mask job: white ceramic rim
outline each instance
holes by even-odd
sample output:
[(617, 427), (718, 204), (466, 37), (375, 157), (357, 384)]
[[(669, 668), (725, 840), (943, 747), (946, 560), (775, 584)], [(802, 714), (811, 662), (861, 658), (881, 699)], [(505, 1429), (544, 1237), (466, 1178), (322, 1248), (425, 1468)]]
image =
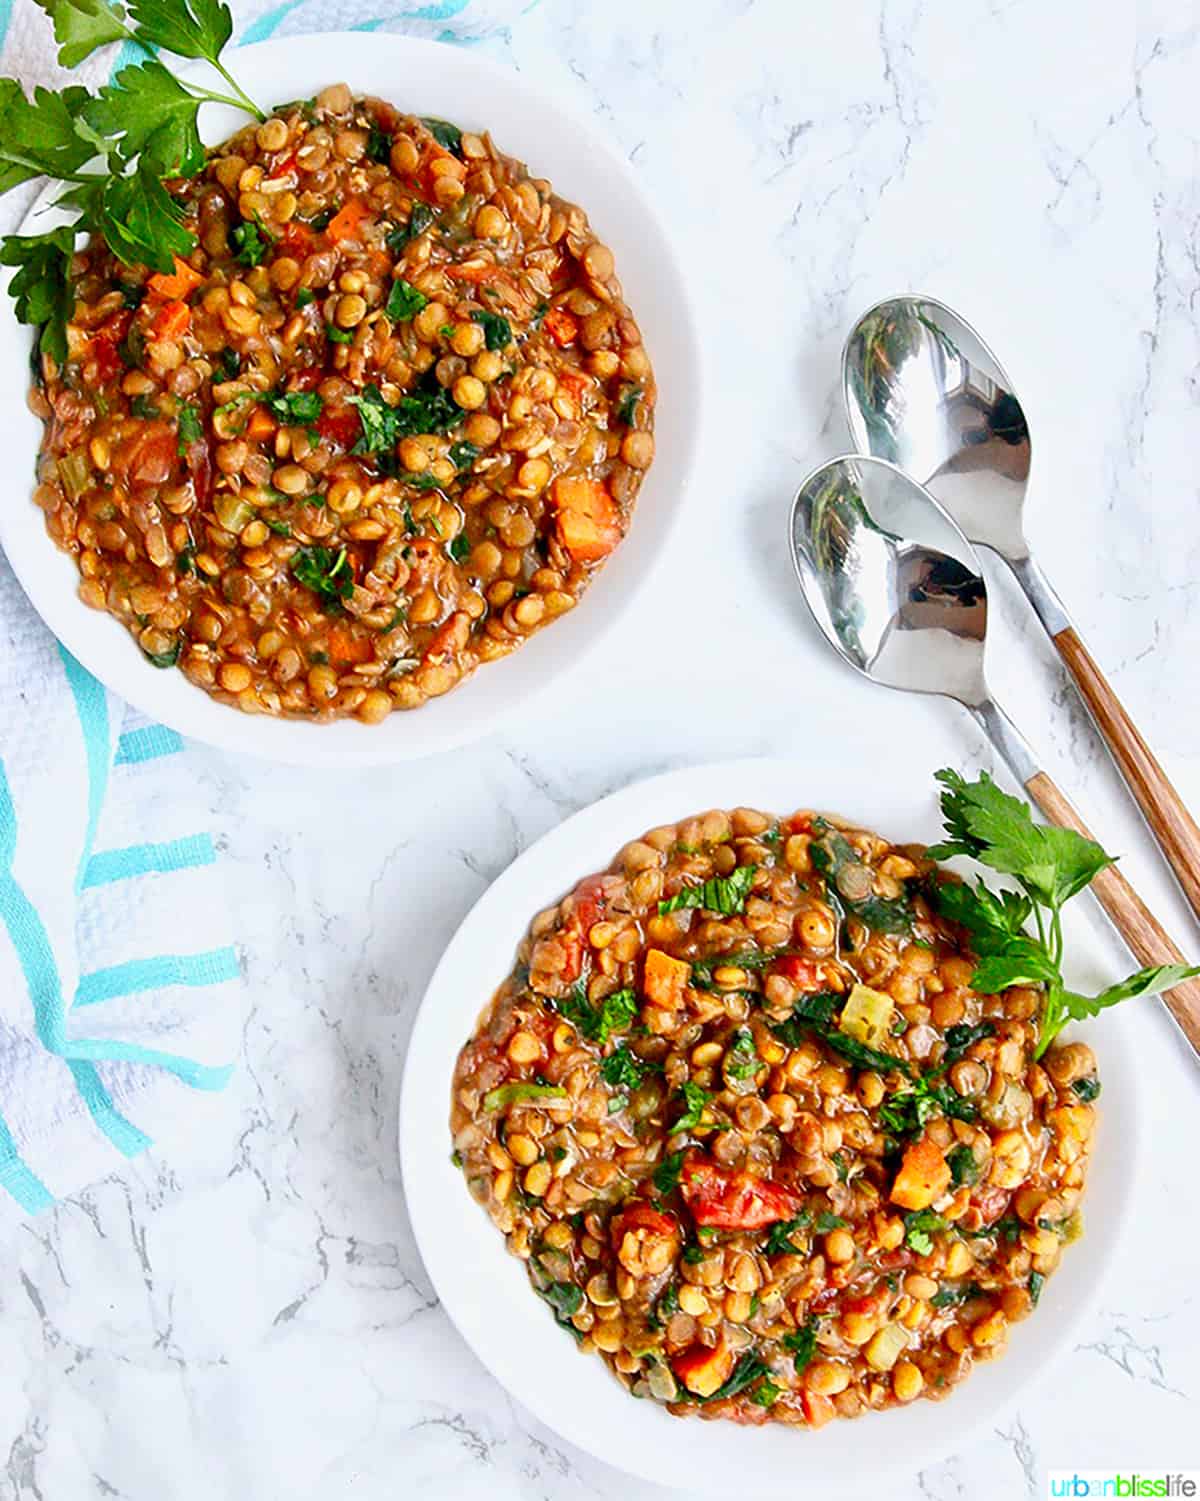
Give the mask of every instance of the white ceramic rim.
[[(898, 840), (932, 840), (940, 831), (926, 742), (916, 748), (900, 722), (891, 741), (886, 787), (866, 748), (815, 770), (796, 760), (736, 760), (667, 773), (632, 785), (578, 812), (525, 851), (487, 890), (461, 924), (431, 979), (410, 1041), (400, 1100), (400, 1148), (407, 1205), (423, 1260), (446, 1312), (484, 1365), (534, 1416), (578, 1447), (645, 1480), (701, 1491), (751, 1492), (786, 1481), (865, 1485), (902, 1472), (909, 1475), (961, 1449), (1044, 1376), (1054, 1357), (1069, 1348), (1091, 1308), (1120, 1241), (1140, 1143), (1130, 1020), (1119, 1009), (1088, 1025), (1087, 1036), (1100, 1057), (1104, 1088), (1100, 1144), (1092, 1164), (1084, 1210), (1088, 1231), (1048, 1282), (1037, 1314), (1014, 1330), (1010, 1347), (1000, 1360), (978, 1367), (945, 1404), (922, 1401), (900, 1410), (832, 1424), (819, 1433), (675, 1419), (654, 1404), (629, 1398), (597, 1357), (580, 1357), (528, 1286), (526, 1275), (450, 1163), (447, 1115), (450, 1072), (458, 1049), (506, 968), (528, 920), (590, 871), (604, 868), (622, 843), (654, 826), (710, 807), (746, 804), (785, 814), (800, 805), (824, 806)], [(1087, 960), (1071, 972), (1075, 983), (1102, 986), (1122, 961), (1107, 929), (1085, 911), (1067, 914), (1067, 932)], [(914, 788), (906, 810), (893, 788)]]
[[(77, 565), (51, 543), (28, 486), (0, 508), (0, 544), (32, 604), (60, 641), (105, 685), (145, 713), (183, 733), (222, 748), (292, 764), (347, 767), (391, 763), (433, 755), (483, 738), (583, 665), (636, 598), (667, 551), (694, 474), (702, 422), (702, 353), (683, 266), (666, 229), (632, 170), (587, 120), (542, 96), (522, 75), (463, 48), (386, 34), (326, 33), (256, 43), (231, 53), (230, 66), (250, 95), (271, 103), (302, 96), (338, 80), (411, 109), (494, 130), (499, 147), (550, 179), (561, 196), (584, 207), (598, 232), (613, 248), (626, 295), (640, 322), (659, 386), (655, 460), (642, 486), (629, 535), (586, 592), (576, 609), (539, 632), (510, 657), (485, 665), (452, 693), (372, 727), (350, 720), (326, 725), (249, 715), (216, 702), (177, 671), (160, 671), (146, 661), (123, 626), (79, 601)], [(28, 453), (31, 469), (42, 429), (26, 406), (30, 333), (7, 312), (0, 321), (0, 402), (9, 454)], [(200, 118), (206, 142), (220, 141), (245, 122), (245, 116), (223, 106), (205, 106)], [(50, 227), (48, 188), (21, 229), (37, 233)], [(184, 78), (206, 76), (203, 64), (179, 68)]]

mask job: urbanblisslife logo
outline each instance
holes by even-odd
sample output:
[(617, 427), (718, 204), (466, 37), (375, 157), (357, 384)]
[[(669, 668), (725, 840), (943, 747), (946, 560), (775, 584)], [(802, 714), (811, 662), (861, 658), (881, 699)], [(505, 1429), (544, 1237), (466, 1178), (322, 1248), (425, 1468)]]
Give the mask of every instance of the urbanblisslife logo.
[(1200, 1498), (1200, 1471), (1169, 1472), (1165, 1471), (1083, 1471), (1051, 1470), (1049, 1474), (1049, 1497), (1054, 1498), (1116, 1498), (1120, 1501), (1143, 1501), (1147, 1498)]

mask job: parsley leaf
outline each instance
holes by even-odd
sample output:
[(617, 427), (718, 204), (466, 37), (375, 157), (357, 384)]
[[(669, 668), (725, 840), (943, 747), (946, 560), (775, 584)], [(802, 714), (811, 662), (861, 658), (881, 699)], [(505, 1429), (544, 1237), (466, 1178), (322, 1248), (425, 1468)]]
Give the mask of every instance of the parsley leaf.
[(232, 17), (229, 7), (220, 0), (129, 0), (129, 13), (134, 22), (138, 40), (149, 47), (158, 47), (185, 58), (204, 58), (218, 66), (218, 56), (232, 35)]
[(794, 1364), (797, 1375), (801, 1374), (815, 1356), (818, 1326), (818, 1320), (811, 1318), (798, 1329), (785, 1335), (781, 1342), (784, 1348), (794, 1356)]
[(619, 390), (615, 414), (618, 421), (627, 426), (632, 426), (635, 419), (637, 405), (643, 395), (643, 389), (640, 385), (632, 384), (622, 385)]
[(459, 531), (447, 546), (447, 553), (455, 563), (463, 563), (471, 555), (472, 547), (465, 531)]
[(397, 438), (398, 418), (395, 409), (386, 403), (377, 385), (371, 384), (366, 387), (362, 396), (351, 396), (349, 402), (358, 409), (362, 426), (362, 433), (351, 452), (365, 454), (383, 452), (394, 448)]
[(600, 1074), (605, 1083), (614, 1089), (628, 1090), (637, 1088), (644, 1078), (646, 1070), (645, 1065), (632, 1051), (627, 1044), (621, 1044), (614, 1052), (602, 1061), (600, 1068)]
[(414, 203), (407, 226), (395, 228), (388, 233), (385, 242), (388, 248), (394, 255), (398, 255), (408, 243), (430, 228), (436, 217), (434, 210), (426, 203), (418, 201)]
[(270, 247), (271, 237), (257, 221), (244, 221), (233, 228), (230, 236), (236, 248), (235, 260), (249, 267), (257, 267), (266, 255)]
[(964, 1143), (959, 1143), (946, 1154), (946, 1161), (951, 1171), (952, 1182), (955, 1187), (972, 1186), (979, 1181), (980, 1169), (971, 1147)]
[(606, 996), (597, 1007), (588, 1000), (585, 982), (581, 980), (568, 995), (555, 1003), (555, 1009), (589, 1041), (604, 1043), (616, 1032), (628, 1030), (637, 1013), (637, 997), (631, 989), (618, 990)]
[(846, 837), (824, 819), (817, 818), (812, 821), (813, 840), (809, 849), (810, 859), (845, 909), (872, 930), (887, 934), (911, 934), (913, 922), (912, 910), (907, 898), (886, 899), (873, 895), (871, 870), (864, 863)]
[(201, 100), (184, 87), (160, 61), (151, 59), (124, 67), (82, 109), (83, 118), (98, 137), (115, 145), (117, 158), (124, 164), (138, 156), (162, 176), (193, 176), (205, 163), (205, 153), (196, 122)]
[(410, 319), (427, 305), (429, 299), (415, 287), (401, 277), (392, 282), (385, 308), (385, 313), (389, 320), (394, 323)]
[(679, 1151), (666, 1156), (652, 1174), (652, 1180), (656, 1190), (662, 1197), (666, 1197), (678, 1188), (682, 1170), (683, 1152)]
[(323, 409), (322, 398), (314, 391), (294, 391), (268, 394), (261, 398), (262, 402), (274, 416), (282, 422), (290, 425), (301, 426), (317, 421), (320, 417)]
[(110, 177), (100, 190), (86, 199), (72, 195), (67, 196), (78, 206), (87, 205), (97, 218), (99, 228), (113, 253), (128, 265), (143, 263), (164, 274), (173, 272), (175, 256), (186, 257), (195, 246), (194, 236), (183, 226), (184, 208), (168, 193), (156, 171), (150, 165), (139, 162), (133, 175)]
[(203, 438), (204, 434), (203, 424), (198, 409), (190, 403), (183, 403), (178, 410), (177, 419), (177, 449), (180, 456), (185, 456), (189, 447)]
[[(1200, 967), (1174, 965), (1146, 968), (1092, 997), (1067, 990), (1063, 976), (1062, 906), (1114, 861), (1099, 845), (1072, 830), (1034, 824), (1028, 804), (1001, 791), (986, 773), (970, 784), (956, 770), (944, 769), (936, 774), (943, 787), (941, 803), (947, 837), (927, 852), (936, 860), (964, 854), (1017, 881), (1024, 895), (992, 892), (980, 881), (973, 889), (956, 882), (939, 883), (930, 891), (941, 914), (963, 925), (980, 960), (971, 981), (977, 992), (994, 993), (1013, 985), (1041, 985), (1046, 988), (1035, 1057), (1041, 1057), (1067, 1021), (1084, 1019), (1126, 999), (1158, 993), (1200, 973)], [(1024, 925), (1032, 916), (1037, 928), (1036, 936), (1027, 932)]]
[(726, 1052), (725, 1071), (732, 1080), (743, 1082), (754, 1077), (762, 1065), (752, 1034), (749, 1029), (739, 1028), (734, 1034), (732, 1042)]
[(55, 39), (60, 45), (58, 60), (61, 67), (74, 69), (99, 47), (128, 38), (132, 35), (123, 22), (119, 8), (107, 4), (105, 0), (36, 0), (52, 19)]
[(67, 356), (66, 325), (74, 311), (74, 294), (69, 275), (70, 260), (74, 252), (75, 230), (68, 225), (40, 235), (6, 237), (0, 250), (0, 264), (19, 267), (9, 286), (18, 321), (41, 328), (39, 349), (62, 365)]
[(764, 1253), (769, 1256), (790, 1254), (801, 1255), (805, 1254), (805, 1244), (797, 1245), (793, 1239), (796, 1234), (807, 1227), (812, 1219), (810, 1213), (806, 1210), (791, 1220), (778, 1221), (770, 1226), (763, 1248)]
[(37, 86), (29, 99), (15, 79), (0, 79), (0, 194), (22, 182), (44, 174), (52, 178), (70, 180), (96, 153), (95, 143), (78, 133), (77, 120), (89, 96), (87, 89), (73, 85), (57, 93)]
[(368, 159), (377, 162), (385, 162), (389, 161), (392, 144), (392, 136), (377, 125), (372, 125), (369, 131), (366, 152)]
[(353, 593), (354, 584), (345, 549), (339, 550), (315, 545), (301, 548), (290, 559), (291, 572), (298, 582), (313, 591), (323, 602), (338, 604)]
[(452, 123), (436, 117), (422, 117), (421, 123), (426, 127), (439, 145), (457, 155), (460, 151), (462, 130)]
[(476, 310), (471, 313), (472, 320), (483, 328), (486, 348), (490, 351), (498, 352), (506, 348), (513, 340), (511, 325), (505, 317), (485, 310)]
[(671, 1127), (672, 1133), (694, 1130), (700, 1125), (702, 1116), (712, 1096), (693, 1081), (689, 1080), (683, 1083), (676, 1097), (682, 1099), (684, 1111)]
[(684, 908), (699, 908), (728, 915), (742, 912), (753, 883), (757, 867), (749, 865), (736, 868), (728, 877), (714, 877), (698, 885), (684, 887), (675, 895), (658, 903), (659, 916)]
[(905, 1215), (906, 1230), (905, 1239), (908, 1246), (920, 1255), (929, 1255), (933, 1249), (932, 1233), (947, 1228), (948, 1222), (940, 1215), (928, 1209), (909, 1213)]

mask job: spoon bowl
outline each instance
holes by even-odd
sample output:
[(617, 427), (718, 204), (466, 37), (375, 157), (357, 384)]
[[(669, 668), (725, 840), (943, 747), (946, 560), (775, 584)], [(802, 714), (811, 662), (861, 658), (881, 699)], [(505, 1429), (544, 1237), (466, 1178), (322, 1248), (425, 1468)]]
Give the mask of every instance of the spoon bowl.
[(1029, 557), (1023, 524), (1023, 509), (1031, 462), (1031, 444), (1024, 412), (1001, 365), (973, 329), (947, 306), (930, 298), (900, 297), (880, 302), (861, 317), (848, 338), (842, 356), (843, 387), (849, 424), (857, 449), (894, 463), (920, 482), (946, 507), (972, 541), (992, 547), (1011, 561)]
[(849, 664), (876, 683), (896, 689), (947, 695), (976, 710), (989, 698), (984, 671), (988, 594), (973, 548), (922, 487), (890, 462), (857, 456), (842, 456), (819, 466), (801, 485), (792, 507), (790, 534), (793, 561), (809, 610), (829, 642)]

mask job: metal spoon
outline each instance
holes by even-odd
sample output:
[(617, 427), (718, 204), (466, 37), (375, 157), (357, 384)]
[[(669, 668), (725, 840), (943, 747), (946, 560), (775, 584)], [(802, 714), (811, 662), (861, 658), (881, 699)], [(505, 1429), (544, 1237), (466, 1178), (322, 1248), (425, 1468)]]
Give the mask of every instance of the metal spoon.
[(1001, 365), (972, 328), (952, 310), (931, 298), (911, 296), (880, 302), (859, 319), (843, 351), (843, 388), (849, 424), (858, 448), (897, 464), (931, 490), (972, 542), (988, 546), (1008, 562), (1066, 666), (1194, 912), (1200, 918), (1200, 829), (1082, 642), (1064, 606), (1030, 552), (1021, 522), (1032, 453), (1024, 412)]
[[(988, 592), (974, 549), (928, 491), (891, 463), (861, 456), (841, 456), (822, 465), (804, 480), (792, 506), (790, 549), (807, 605), (827, 640), (849, 664), (872, 681), (895, 689), (948, 696), (966, 707), (1050, 823), (1092, 837), (1069, 801), (1040, 765), (1030, 745), (990, 693), (984, 671)], [(1096, 896), (1141, 966), (1187, 961), (1116, 867), (1107, 867), (1091, 884)], [(1196, 1055), (1200, 1058), (1200, 982), (1183, 982), (1164, 997)]]

